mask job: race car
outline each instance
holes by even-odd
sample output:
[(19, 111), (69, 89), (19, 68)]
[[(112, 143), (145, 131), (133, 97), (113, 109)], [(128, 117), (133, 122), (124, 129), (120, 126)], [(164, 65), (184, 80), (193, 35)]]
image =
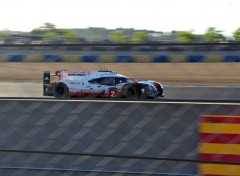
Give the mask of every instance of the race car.
[[(82, 97), (91, 97), (126, 98), (130, 98), (134, 99), (139, 98), (150, 98), (163, 97), (163, 85), (158, 82), (150, 80), (136, 80), (120, 74), (116, 72), (107, 70), (91, 71), (74, 71), (60, 70), (53, 73), (48, 72), (50, 71), (45, 71), (43, 77), (43, 96), (53, 96), (57, 98)], [(55, 81), (51, 81), (52, 76), (56, 76)]]

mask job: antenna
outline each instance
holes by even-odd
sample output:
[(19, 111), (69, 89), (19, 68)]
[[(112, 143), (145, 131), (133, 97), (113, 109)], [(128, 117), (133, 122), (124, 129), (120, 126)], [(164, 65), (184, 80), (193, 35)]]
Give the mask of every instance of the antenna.
[(100, 66), (100, 70), (97, 72), (111, 72), (113, 71), (109, 70), (104, 66)]

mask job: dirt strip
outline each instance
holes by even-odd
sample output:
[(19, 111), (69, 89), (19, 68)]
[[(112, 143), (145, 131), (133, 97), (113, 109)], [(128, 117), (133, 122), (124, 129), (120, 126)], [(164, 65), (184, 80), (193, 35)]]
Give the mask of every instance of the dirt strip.
[(158, 81), (166, 85), (186, 85), (221, 86), (240, 86), (240, 63), (56, 63), (23, 63), (1, 62), (0, 65), (0, 82), (42, 82), (43, 71), (50, 71), (54, 73), (57, 70), (97, 70), (105, 68), (106, 69), (116, 71), (121, 74), (134, 78), (139, 79), (150, 79)]

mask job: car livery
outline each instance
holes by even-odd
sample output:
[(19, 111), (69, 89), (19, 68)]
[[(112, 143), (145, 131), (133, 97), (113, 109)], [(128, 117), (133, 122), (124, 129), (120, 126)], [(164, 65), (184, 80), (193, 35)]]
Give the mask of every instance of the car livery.
[[(72, 71), (60, 70), (52, 74), (48, 71), (44, 71), (43, 82), (43, 96), (53, 96), (57, 98), (80, 97), (98, 97), (135, 98), (151, 98), (160, 97), (164, 96), (163, 91), (163, 86), (158, 82), (150, 80), (136, 80), (117, 73), (112, 71), (107, 70), (93, 71)], [(57, 80), (51, 82), (52, 76), (57, 77)]]

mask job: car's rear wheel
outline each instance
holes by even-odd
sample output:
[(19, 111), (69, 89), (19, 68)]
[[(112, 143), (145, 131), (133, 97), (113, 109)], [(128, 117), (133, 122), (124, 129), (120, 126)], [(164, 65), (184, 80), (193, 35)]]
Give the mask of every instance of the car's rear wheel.
[(139, 94), (139, 92), (136, 86), (131, 84), (127, 84), (127, 85), (123, 87), (122, 94), (124, 98), (138, 98)]
[(69, 90), (66, 84), (62, 83), (58, 83), (58, 84), (54, 86), (53, 91), (53, 95), (57, 98), (68, 98), (69, 96)]

